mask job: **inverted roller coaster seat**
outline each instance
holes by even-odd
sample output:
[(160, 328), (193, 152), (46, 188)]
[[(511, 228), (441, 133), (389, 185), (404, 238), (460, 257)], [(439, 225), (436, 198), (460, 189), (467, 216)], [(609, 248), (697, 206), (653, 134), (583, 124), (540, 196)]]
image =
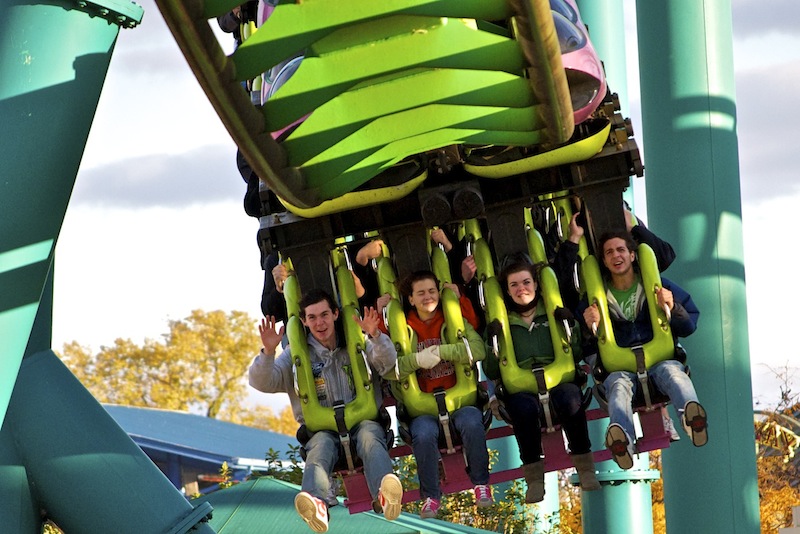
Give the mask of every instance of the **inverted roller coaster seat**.
[[(444, 402), (448, 414), (464, 406), (475, 406), (478, 399), (477, 368), (470, 355), (469, 363), (454, 363), (456, 379), (456, 384), (445, 391)], [(439, 403), (433, 393), (422, 391), (415, 373), (411, 373), (407, 378), (394, 383), (393, 392), (398, 401), (402, 402), (410, 417), (416, 417), (420, 415), (440, 415)], [(443, 343), (452, 344), (463, 343), (471, 355), (466, 336), (466, 329), (458, 298), (450, 288), (443, 288), (441, 298), (441, 304), (444, 317)], [(389, 315), (389, 333), (398, 348), (398, 357), (414, 352), (416, 348), (412, 346), (410, 329), (407, 324), (400, 303), (396, 299), (390, 304)], [(440, 248), (433, 248), (431, 260), (434, 273), (442, 284), (451, 282), (448, 260), (445, 253)]]
[[(675, 344), (669, 324), (668, 313), (657, 305), (656, 293), (662, 286), (655, 256), (651, 248), (645, 244), (639, 244), (637, 252), (638, 262), (654, 335), (652, 340), (643, 345), (644, 365), (646, 369), (658, 362), (674, 358), (675, 354)], [(597, 303), (601, 316), (597, 330), (599, 354), (605, 369), (609, 372), (621, 370), (636, 372), (639, 368), (636, 355), (631, 348), (617, 346), (608, 310), (606, 291), (597, 259), (591, 255), (582, 262), (582, 273), (586, 284), (587, 294), (591, 303)]]
[[(469, 477), (469, 468), (463, 448), (463, 441), (452, 422), (449, 418), (444, 421), (440, 420), (440, 424), (448, 424), (448, 433), (440, 431), (438, 444), (440, 453), (439, 472), (439, 483), (441, 491), (446, 494), (472, 489), (473, 485)], [(394, 457), (412, 454), (411, 444), (412, 436), (409, 430), (410, 418), (406, 413), (399, 409), (397, 414), (399, 435), (403, 443), (391, 451)], [(404, 495), (404, 502), (412, 502), (420, 499), (419, 489), (406, 491)], [(483, 425), (488, 434), (492, 419), (491, 411), (487, 408), (483, 412)], [(447, 436), (450, 436), (450, 443)]]
[[(363, 460), (358, 456), (355, 444), (349, 440), (340, 442), (337, 460), (333, 468), (334, 475), (341, 477), (345, 493), (345, 505), (351, 514), (374, 509), (374, 503), (367, 484), (364, 472)], [(379, 412), (379, 420), (386, 432), (386, 442), (390, 450), (395, 442), (394, 432), (391, 427), (391, 418), (386, 408), (381, 408)], [(305, 445), (312, 436), (306, 425), (301, 425), (296, 434), (296, 438), (300, 444), (300, 454), (302, 459), (306, 460), (306, 452)]]
[[(341, 321), (344, 327), (345, 338), (353, 376), (353, 382), (356, 397), (345, 405), (343, 413), (345, 428), (351, 428), (361, 420), (376, 420), (378, 412), (380, 388), (366, 360), (366, 344), (360, 328), (353, 318), (358, 312), (352, 275), (348, 271), (345, 263), (344, 254), (341, 250), (335, 250), (332, 255), (341, 304)], [(296, 388), (302, 403), (302, 409), (305, 421), (310, 431), (328, 430), (338, 432), (340, 427), (334, 408), (322, 406), (316, 394), (316, 388), (310, 362), (305, 331), (299, 316), (298, 304), (301, 294), (295, 273), (285, 281), (284, 289), (289, 317), (287, 324), (287, 334), (295, 368)]]
[[(501, 364), (500, 371), (504, 386), (509, 393), (525, 392), (540, 393), (540, 384), (550, 390), (561, 383), (572, 382), (576, 379), (576, 366), (572, 346), (572, 327), (569, 322), (557, 319), (557, 310), (563, 306), (555, 274), (550, 267), (540, 263), (543, 267), (539, 271), (539, 290), (545, 305), (554, 353), (554, 361), (544, 366), (538, 380), (534, 370), (519, 368), (510, 335), (510, 329), (503, 299), (502, 289), (495, 278), (487, 290), (487, 311), (491, 320), (498, 319), (503, 326), (502, 338), (497, 345)], [(529, 226), (526, 230), (529, 255), (536, 262), (541, 262), (545, 254), (543, 242), (537, 230)]]
[(649, 311), (653, 338), (643, 345), (632, 347), (620, 347), (616, 342), (610, 318), (605, 286), (599, 268), (598, 260), (592, 255), (586, 257), (581, 265), (589, 302), (597, 305), (601, 317), (599, 325), (592, 325), (597, 332), (599, 357), (604, 372), (625, 371), (636, 373), (647, 405), (651, 405), (651, 390), (647, 373), (648, 369), (657, 363), (675, 358), (676, 354), (676, 346), (669, 323), (669, 310), (660, 308), (657, 302), (657, 292), (662, 286), (655, 255), (647, 244), (639, 244), (637, 255), (644, 293)]

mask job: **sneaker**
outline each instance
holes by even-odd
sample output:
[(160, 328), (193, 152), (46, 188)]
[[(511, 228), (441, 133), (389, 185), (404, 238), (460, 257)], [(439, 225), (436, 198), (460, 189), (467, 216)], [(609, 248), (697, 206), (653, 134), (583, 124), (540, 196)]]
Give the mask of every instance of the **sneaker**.
[(435, 518), (437, 517), (440, 506), (439, 500), (433, 498), (427, 497), (420, 511), (420, 518), (424, 519)]
[(605, 442), (606, 446), (610, 451), (613, 459), (621, 469), (626, 470), (633, 468), (633, 458), (634, 450), (629, 437), (623, 428), (617, 422), (609, 425), (606, 433)]
[(699, 447), (703, 446), (708, 442), (707, 423), (707, 419), (706, 412), (702, 406), (696, 401), (689, 401), (684, 408), (682, 418), (684, 428), (691, 439), (694, 446)]
[(670, 442), (676, 442), (681, 439), (668, 412), (662, 408), (662, 420), (665, 431), (669, 433), (670, 437)]
[(493, 500), (491, 487), (488, 485), (476, 485), (474, 488), (475, 500), (478, 508), (485, 508), (489, 507), (493, 505)]
[(382, 509), (385, 518), (389, 520), (397, 519), (401, 511), (403, 492), (402, 484), (396, 475), (391, 473), (384, 476), (381, 482), (378, 497), (378, 501)]
[(296, 496), (294, 502), (296, 510), (300, 516), (308, 525), (314, 531), (320, 533), (328, 532), (328, 510), (325, 501), (317, 498), (308, 493), (303, 491)]

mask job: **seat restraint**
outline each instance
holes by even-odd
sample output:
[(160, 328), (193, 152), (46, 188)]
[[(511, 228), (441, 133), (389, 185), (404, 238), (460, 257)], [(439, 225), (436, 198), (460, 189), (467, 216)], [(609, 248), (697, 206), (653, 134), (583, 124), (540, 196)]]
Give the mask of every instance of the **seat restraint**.
[(631, 347), (636, 359), (637, 377), (643, 394), (647, 411), (653, 410), (652, 401), (652, 394), (650, 390), (648, 376), (645, 361), (645, 355), (643, 346), (639, 345)]
[(438, 409), (438, 419), (441, 427), (444, 434), (446, 447), (448, 454), (454, 453), (455, 449), (450, 424), (450, 418), (445, 401), (446, 391), (442, 388), (436, 388), (433, 393)]
[(355, 460), (352, 453), (350, 435), (345, 420), (345, 403), (340, 400), (336, 400), (333, 405), (335, 419), (341, 444), (344, 450), (348, 469), (348, 473), (353, 474), (355, 471)]
[(538, 388), (538, 397), (544, 414), (547, 432), (552, 432), (555, 430), (553, 422), (554, 417), (553, 408), (550, 402), (550, 394), (546, 383), (544, 367), (533, 367), (532, 372), (536, 380)]

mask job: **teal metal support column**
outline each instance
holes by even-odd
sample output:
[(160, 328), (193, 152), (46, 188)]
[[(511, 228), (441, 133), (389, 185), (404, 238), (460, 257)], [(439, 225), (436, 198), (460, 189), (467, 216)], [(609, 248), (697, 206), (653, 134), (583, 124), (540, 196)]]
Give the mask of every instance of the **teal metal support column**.
[(603, 64), (609, 89), (619, 95), (623, 116), (627, 116), (629, 109), (626, 53), (625, 42), (624, 11), (622, 0), (577, 0), (581, 17), (589, 29), (589, 36), (596, 51)]
[(0, 341), (0, 423), (4, 417), (16, 376), (32, 327), (58, 235), (77, 172), (120, 24), (133, 25), (141, 19), (142, 9), (134, 3), (119, 2), (112, 7), (101, 7), (97, 3), (60, 1), (46, 3), (22, 0), (0, 3), (0, 125), (0, 160), (4, 163), (0, 184)]
[(51, 351), (53, 253), (120, 26), (134, 26), (142, 19), (142, 8), (132, 2), (109, 0), (104, 5), (90, 1), (41, 3), (33, 0), (0, 3), (0, 151), (3, 170), (0, 184), (0, 424), (0, 532), (40, 533), (43, 512), (67, 532), (162, 532), (172, 534), (214, 532), (204, 521), (212, 509), (206, 502), (195, 510)]
[[(621, 111), (623, 117), (630, 117), (626, 52), (626, 42), (624, 20), (624, 10), (622, 0), (577, 0), (581, 18), (588, 27), (591, 41), (599, 57), (603, 63), (609, 90), (618, 95)], [(632, 186), (623, 193), (623, 198), (628, 202), (630, 206), (634, 206), (634, 190), (635, 184), (632, 180)]]
[(545, 472), (545, 495), (543, 501), (537, 504), (533, 505), (535, 512), (535, 522), (532, 527), (531, 534), (547, 534), (557, 531), (560, 520), (560, 507), (559, 490), (558, 471)]
[[(658, 471), (639, 467), (641, 462), (637, 462), (632, 469), (626, 472), (618, 471), (599, 472), (597, 477), (603, 487), (601, 491), (592, 493), (604, 493), (604, 499), (586, 498), (587, 491), (582, 498), (582, 530), (584, 534), (624, 533), (629, 534), (652, 534), (653, 528), (651, 484), (660, 477)], [(577, 475), (574, 475), (574, 482), (577, 483)]]
[[(583, 492), (581, 496), (582, 525), (584, 534), (603, 534), (607, 532), (626, 532), (632, 534), (652, 534), (653, 527), (651, 497), (651, 483), (659, 478), (658, 472), (649, 469), (649, 454), (645, 453), (637, 457), (633, 468), (628, 471), (620, 470), (616, 463), (611, 460), (597, 463), (598, 479), (603, 486), (603, 491)], [(611, 0), (600, 2), (593, 0), (579, 0), (578, 3), (582, 18), (589, 28), (590, 37), (604, 65), (609, 89), (618, 94), (623, 117), (629, 113), (628, 86), (623, 0)], [(594, 450), (603, 449), (608, 419), (589, 422), (590, 435)], [(632, 181), (631, 186), (623, 195), (630, 205), (634, 206), (633, 188), (636, 184)], [(576, 475), (571, 478), (575, 485), (578, 481)], [(592, 408), (597, 408), (597, 403), (593, 400)]]
[[(651, 484), (660, 478), (659, 472), (649, 468), (649, 454), (643, 453), (634, 457), (634, 465), (630, 470), (622, 471), (612, 459), (596, 463), (597, 477), (602, 486), (601, 491), (581, 492), (581, 518), (583, 534), (606, 534), (610, 532), (624, 532), (628, 534), (652, 534), (653, 530)], [(594, 450), (603, 449), (605, 432), (608, 423), (607, 419), (589, 421), (589, 431)], [(570, 483), (576, 487), (579, 483), (577, 473), (571, 476)]]
[(0, 429), (0, 531), (4, 532), (24, 534), (39, 534), (42, 530), (42, 523), (37, 502), (33, 495), (27, 476), (26, 470), (22, 460), (17, 453), (17, 449), (11, 432), (6, 429), (8, 423), (4, 423)]
[(698, 330), (685, 340), (694, 383), (709, 417), (709, 444), (695, 449), (686, 438), (663, 452), (663, 473), (668, 532), (696, 532), (756, 533), (760, 531), (755, 453), (742, 238), (730, 0), (672, 0), (668, 2), (637, 1), (644, 143), (646, 147), (647, 195), (650, 222), (675, 248), (679, 257), (665, 275), (689, 291), (701, 311)]

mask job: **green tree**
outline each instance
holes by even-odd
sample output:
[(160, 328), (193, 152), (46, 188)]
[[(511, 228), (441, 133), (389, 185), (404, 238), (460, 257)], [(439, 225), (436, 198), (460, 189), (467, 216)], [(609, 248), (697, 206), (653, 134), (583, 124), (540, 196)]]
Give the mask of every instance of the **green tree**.
[(248, 367), (259, 348), (258, 337), (255, 332), (255, 321), (244, 312), (234, 311), (230, 312), (193, 310), (188, 318), (169, 322), (169, 331), (160, 342), (147, 338), (141, 346), (128, 339), (117, 339), (111, 347), (104, 346), (96, 353), (74, 341), (63, 346), (62, 360), (100, 402), (146, 407), (200, 412), (209, 417), (230, 419), (243, 410), (243, 402), (247, 392), (246, 375)]

